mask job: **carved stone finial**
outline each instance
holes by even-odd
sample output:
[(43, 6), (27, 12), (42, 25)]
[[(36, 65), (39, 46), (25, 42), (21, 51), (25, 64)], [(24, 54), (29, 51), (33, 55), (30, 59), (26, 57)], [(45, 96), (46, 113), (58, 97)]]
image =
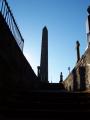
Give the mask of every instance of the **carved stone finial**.
[(76, 43), (76, 47), (79, 47), (80, 45), (79, 41), (77, 39)]
[(60, 76), (60, 83), (63, 82), (63, 75), (61, 71)]
[(90, 6), (88, 6), (87, 11), (90, 15)]

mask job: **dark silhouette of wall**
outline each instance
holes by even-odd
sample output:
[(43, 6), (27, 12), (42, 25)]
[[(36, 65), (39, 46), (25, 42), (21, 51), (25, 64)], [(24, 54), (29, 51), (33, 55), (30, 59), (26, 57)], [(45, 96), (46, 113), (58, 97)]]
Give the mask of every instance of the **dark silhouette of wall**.
[(86, 85), (85, 74), (86, 74), (85, 71), (86, 73), (85, 68), (86, 67), (82, 66), (79, 68), (80, 80), (80, 90), (85, 90), (86, 89)]
[(73, 91), (76, 91), (77, 89), (77, 76), (76, 69), (74, 69), (72, 70), (73, 80)]
[(21, 86), (29, 88), (33, 88), (38, 87), (38, 81), (37, 77), (34, 72), (30, 65), (23, 54), (16, 42), (11, 32), (2, 15), (0, 13), (0, 87), (4, 88), (6, 87), (11, 88), (15, 88), (15, 87), (20, 85)]

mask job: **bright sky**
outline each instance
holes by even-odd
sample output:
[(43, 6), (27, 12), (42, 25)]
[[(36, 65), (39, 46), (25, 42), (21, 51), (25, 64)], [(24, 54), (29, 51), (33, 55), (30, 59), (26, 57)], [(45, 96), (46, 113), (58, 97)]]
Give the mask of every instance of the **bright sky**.
[(59, 78), (61, 70), (63, 72), (64, 80), (67, 76), (69, 72), (68, 69), (69, 65), (71, 69), (72, 70), (76, 63), (76, 50), (75, 48), (76, 44), (76, 40), (79, 40), (81, 45), (80, 49), (81, 53), (81, 55), (83, 54), (85, 50), (87, 45), (86, 34), (86, 28), (85, 24), (87, 16), (87, 12), (86, 10), (88, 6), (89, 4), (90, 6), (90, 0), (7, 0), (10, 6), (15, 18), (21, 32), (24, 39), (24, 55), (25, 55), (36, 74), (37, 74), (37, 66), (40, 65), (41, 44), (42, 34), (42, 28), (47, 25), (48, 31), (48, 35), (49, 35), (48, 39), (49, 45), (49, 61), (48, 59), (49, 67), (49, 82), (53, 81), (54, 82), (59, 82)]

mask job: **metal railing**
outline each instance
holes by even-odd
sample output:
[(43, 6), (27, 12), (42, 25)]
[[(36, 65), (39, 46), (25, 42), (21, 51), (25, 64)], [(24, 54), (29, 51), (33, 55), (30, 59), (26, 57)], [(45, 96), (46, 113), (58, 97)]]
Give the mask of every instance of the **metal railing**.
[(18, 45), (23, 52), (24, 40), (22, 36), (16, 23), (12, 13), (8, 4), (6, 0), (0, 0), (0, 11), (5, 20), (7, 24), (15, 39)]

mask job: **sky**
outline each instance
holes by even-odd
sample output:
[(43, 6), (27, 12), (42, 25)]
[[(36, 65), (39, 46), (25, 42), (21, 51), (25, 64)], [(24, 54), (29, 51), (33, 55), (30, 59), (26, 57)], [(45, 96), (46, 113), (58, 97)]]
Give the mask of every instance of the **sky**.
[(64, 73), (63, 74), (63, 79), (65, 80), (69, 73), (68, 68), (69, 66), (71, 71), (73, 69), (75, 65), (77, 60), (76, 57), (76, 41), (79, 40), (80, 44), (80, 54), (83, 55), (87, 45), (86, 32), (86, 26), (87, 12), (87, 8), (90, 4), (90, 0), (7, 0), (15, 18), (20, 30), (22, 35), (24, 39), (24, 48), (23, 52), (33, 69), (36, 74), (37, 74), (37, 68), (40, 64), (41, 46), (42, 34), (42, 30), (44, 26), (47, 26), (48, 32), (48, 61), (49, 67), (48, 65), (49, 73), (49, 82), (57, 83), (60, 79), (60, 72)]

